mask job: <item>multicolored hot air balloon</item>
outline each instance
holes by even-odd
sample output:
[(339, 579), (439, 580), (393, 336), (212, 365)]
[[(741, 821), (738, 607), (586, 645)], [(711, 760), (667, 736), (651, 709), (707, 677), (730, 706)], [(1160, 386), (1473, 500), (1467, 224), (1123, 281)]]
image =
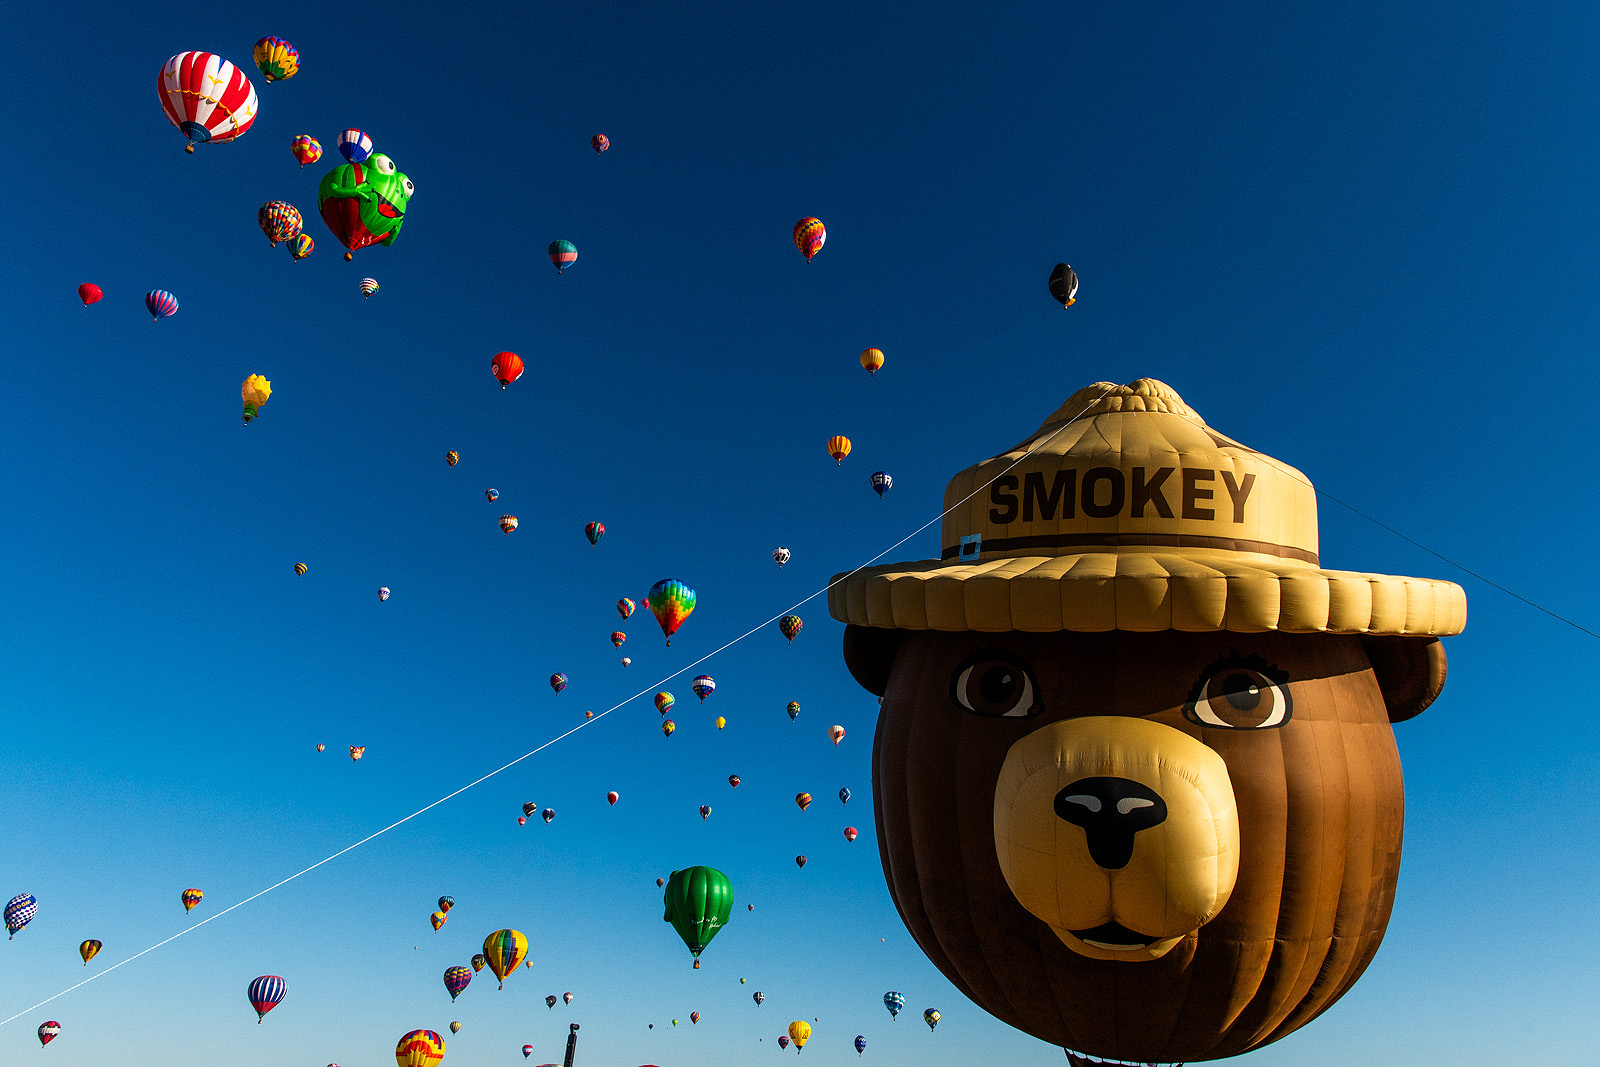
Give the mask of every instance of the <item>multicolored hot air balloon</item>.
[(349, 755), (352, 761), (358, 761), (363, 758), (366, 746), (349, 746)]
[(48, 1020), (38, 1027), (36, 1033), (42, 1047), (46, 1045), (59, 1036), (61, 1029), (60, 1023), (54, 1020)]
[(811, 1036), (811, 1025), (802, 1020), (795, 1020), (788, 1026), (788, 1035), (797, 1048), (797, 1052), (801, 1051)]
[(861, 352), (859, 359), (862, 367), (867, 370), (870, 376), (874, 375), (877, 369), (881, 368), (884, 363), (884, 354), (879, 348), (867, 348)]
[(440, 911), (448, 913), (455, 905), (453, 897), (446, 895), (439, 898), (437, 903)]
[(893, 487), (893, 478), (887, 471), (878, 471), (871, 474), (870, 485), (880, 498)]
[(596, 545), (601, 538), (605, 535), (605, 526), (597, 521), (586, 524), (585, 529), (585, 534), (591, 545)]
[(786, 1033), (778, 1037), (778, 1043), (781, 1050), (786, 1049), (789, 1043), (789, 1039)]
[(560, 274), (578, 258), (578, 254), (575, 244), (566, 240), (555, 240), (549, 245), (547, 251), (549, 258)]
[(297, 576), (303, 576), (308, 570), (308, 565), (302, 562), (297, 562), (293, 568)]
[(380, 603), (385, 602), (391, 597), (391, 590), (387, 587), (380, 587), (378, 594)]
[(507, 536), (518, 527), (518, 520), (516, 516), (507, 514), (500, 517), (499, 522), (500, 527)]
[(321, 158), (323, 151), (322, 147), (316, 139), (308, 135), (298, 135), (291, 141), (291, 150), (301, 167), (316, 162)]
[(617, 603), (616, 607), (619, 614), (623, 619), (627, 619), (634, 613), (636, 606), (634, 602), (628, 598), (622, 598)]
[(795, 801), (798, 807), (803, 811), (807, 809), (812, 802), (812, 795), (807, 792), (801, 792), (796, 795)]
[(92, 283), (82, 283), (76, 289), (84, 308), (103, 299), (103, 293), (100, 287)]
[(563, 993), (562, 998), (565, 1005), (570, 1005), (575, 995), (569, 991)]
[(299, 55), (296, 49), (284, 39), (274, 36), (268, 36), (260, 39), (255, 43), (253, 53), (254, 62), (269, 83), (293, 77), (299, 68)]
[(824, 245), (826, 238), (826, 231), (822, 222), (814, 217), (804, 217), (796, 223), (793, 230), (793, 238), (796, 246), (808, 262)]
[(626, 640), (626, 634), (621, 631), (613, 631), (610, 636), (611, 644), (612, 642), (615, 648), (619, 648)]
[(452, 1021), (449, 1025), (450, 1029), (453, 1034), (458, 1034), (462, 1028), (462, 1023), (459, 1021)]
[(712, 677), (708, 675), (695, 676), (691, 683), (692, 689), (702, 703), (716, 688), (716, 684)]
[(826, 446), (829, 455), (836, 460), (836, 463), (842, 464), (842, 460), (848, 456), (852, 449), (852, 442), (845, 436), (834, 436), (829, 439)]
[(370, 138), (361, 130), (352, 128), (341, 131), (336, 137), (336, 146), (343, 157), (349, 164), (360, 164), (366, 161), (372, 152), (373, 144)]
[(892, 1019), (896, 1017), (899, 1011), (904, 1007), (906, 1000), (903, 995), (895, 991), (889, 991), (884, 994), (883, 1001), (885, 1006), (891, 1015)]
[(660, 691), (654, 697), (654, 704), (659, 713), (664, 715), (675, 705), (675, 697), (670, 692)]
[(838, 795), (841, 803), (847, 804), (852, 795), (851, 791), (846, 787), (842, 787), (839, 791)]
[(471, 965), (474, 972), (480, 971), (486, 965), (487, 960), (484, 954), (478, 953), (473, 956), (471, 960)]
[(170, 123), (181, 131), (188, 140), (186, 151), (192, 153), (196, 143), (226, 143), (245, 133), (255, 120), (258, 103), (254, 88), (245, 74), (231, 63), (207, 52), (189, 51), (172, 56), (163, 67), (158, 78), (158, 91), (163, 110)]
[(621, 664), (625, 667), (631, 665), (631, 658), (626, 656), (621, 658)]
[(375, 279), (368, 277), (360, 279), (359, 288), (365, 300), (370, 298), (370, 296), (379, 291), (380, 287), (379, 283)]
[(431, 1030), (419, 1029), (405, 1034), (397, 1043), (395, 1056), (398, 1067), (437, 1067), (445, 1055), (445, 1045), (441, 1035)]
[(653, 585), (646, 599), (646, 603), (656, 618), (670, 646), (670, 638), (695, 609), (697, 597), (695, 591), (679, 579), (664, 579)]
[(1079, 284), (1078, 277), (1072, 267), (1065, 263), (1058, 263), (1051, 273), (1048, 284), (1050, 295), (1066, 309), (1074, 303)]
[(731, 788), (737, 788), (741, 782), (741, 778), (737, 775), (731, 775), (727, 778)]
[(534, 1048), (531, 1044), (524, 1044), (522, 1051), (525, 1059), (531, 1056), (531, 1054)]
[(456, 998), (470, 983), (473, 973), (469, 968), (461, 966), (452, 966), (445, 970), (443, 976), (444, 985), (451, 996), (453, 1003)]
[(929, 1008), (924, 1011), (923, 1016), (924, 1020), (932, 1031), (941, 1019), (941, 1014), (937, 1009)]
[(563, 673), (557, 672), (550, 677), (549, 683), (554, 692), (560, 694), (568, 685), (568, 677)]
[(701, 1014), (697, 1011), (692, 1011), (690, 1014), (691, 1024), (693, 1025), (697, 1024)]
[(297, 261), (307, 258), (311, 254), (315, 247), (314, 239), (308, 234), (302, 232), (290, 241), (287, 246), (292, 260)]
[(851, 826), (847, 826), (843, 832), (844, 836), (848, 842), (854, 842), (859, 835), (857, 829)]
[(598, 133), (592, 136), (590, 143), (597, 155), (604, 152), (609, 149), (610, 143), (606, 135)]
[(665, 737), (670, 737), (677, 727), (673, 719), (667, 718), (662, 722), (661, 729)]
[(523, 814), (530, 817), (538, 811), (538, 805), (532, 801), (523, 803), (522, 808)]
[[(403, 227), (409, 202), (416, 192), (414, 184), (387, 155), (372, 154), (365, 162), (353, 162), (337, 166), (323, 176), (318, 187), (318, 211), (326, 226), (347, 250), (345, 260), (353, 260), (353, 252), (379, 243), (389, 247), (396, 241)], [(340, 144), (343, 153), (351, 144)]]
[(858, 1054), (858, 1055), (863, 1053), (867, 1044), (865, 1037), (862, 1035), (857, 1035), (854, 1041), (854, 1045)]
[(32, 894), (19, 894), (10, 900), (4, 910), (4, 919), (8, 932), (8, 939), (27, 925), (37, 912), (37, 900)]
[(447, 915), (442, 911), (435, 911), (430, 914), (429, 920), (434, 931), (437, 932), (447, 921)]
[(498, 489), (491, 488), (485, 491), (486, 499), (490, 502), (497, 501), (500, 495)]
[(801, 708), (800, 704), (796, 701), (790, 701), (786, 707), (786, 710), (792, 722), (796, 720)]
[(80, 944), (79, 951), (85, 965), (100, 952), (103, 946), (101, 941), (94, 939), (87, 939)]
[(807, 859), (806, 855), (799, 855), (794, 858), (798, 868), (802, 868), (806, 865)]
[(175, 314), (179, 307), (177, 298), (169, 292), (161, 290), (155, 290), (148, 293), (145, 299), (145, 305), (152, 315), (154, 322), (163, 317), (169, 317)]
[(835, 725), (830, 727), (828, 733), (830, 738), (836, 747), (846, 734), (846, 730), (840, 725)]
[(797, 615), (790, 614), (782, 617), (779, 621), (779, 629), (790, 643), (803, 628), (803, 620)]
[(502, 989), (504, 979), (518, 967), (528, 955), (528, 943), (526, 937), (519, 931), (512, 929), (502, 929), (489, 934), (483, 945), (483, 954), (489, 967), (498, 978)]
[(260, 409), (271, 396), (271, 383), (260, 374), (252, 374), (241, 384), (241, 399), (243, 403), (242, 420), (247, 425), (258, 416)]
[(543, 821), (547, 825), (555, 818), (556, 814), (553, 809), (546, 807), (541, 813), (541, 817)]
[(790, 559), (792, 555), (788, 548), (781, 546), (773, 550), (772, 557), (781, 569)]
[(524, 373), (524, 362), (515, 352), (499, 352), (492, 358), (491, 369), (494, 376), (501, 384), (503, 390), (511, 383), (517, 380)]
[(757, 991), (752, 994), (754, 1003), (759, 1007), (764, 1001), (766, 999), (764, 993), (760, 991)]
[(701, 805), (698, 810), (703, 821), (707, 819), (712, 811), (711, 807), (707, 805)]
[(265, 1014), (271, 1011), (283, 1000), (286, 993), (286, 983), (282, 977), (273, 975), (264, 975), (256, 978), (248, 985), (247, 996), (252, 1006), (258, 1015), (258, 1025), (264, 1018)]
[(695, 968), (699, 968), (699, 956), (730, 918), (734, 897), (731, 883), (721, 871), (707, 866), (695, 866), (672, 872), (664, 892), (664, 920), (673, 926), (693, 955)]

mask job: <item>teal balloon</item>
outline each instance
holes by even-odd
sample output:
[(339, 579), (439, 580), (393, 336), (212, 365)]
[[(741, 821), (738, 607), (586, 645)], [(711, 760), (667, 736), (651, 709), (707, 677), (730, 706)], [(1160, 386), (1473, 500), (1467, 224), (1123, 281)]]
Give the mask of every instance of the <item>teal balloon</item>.
[(731, 883), (721, 871), (706, 866), (696, 866), (672, 872), (664, 891), (664, 920), (672, 924), (697, 961), (700, 954), (729, 920), (735, 902)]

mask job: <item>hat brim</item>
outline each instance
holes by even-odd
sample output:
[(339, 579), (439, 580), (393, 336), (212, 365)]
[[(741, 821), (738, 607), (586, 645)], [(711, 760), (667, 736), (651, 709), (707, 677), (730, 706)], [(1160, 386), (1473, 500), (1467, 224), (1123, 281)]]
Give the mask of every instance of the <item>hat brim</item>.
[(855, 625), (913, 630), (1001, 632), (1211, 631), (1325, 633), (1442, 637), (1461, 633), (1466, 621), (1466, 598), (1460, 586), (1447, 581), (1323, 569), (1301, 561), (1217, 550), (1188, 549), (1167, 551), (1097, 551), (1051, 556), (1008, 557), (970, 563), (931, 561), (880, 566), (834, 577), (828, 605), (834, 619)]

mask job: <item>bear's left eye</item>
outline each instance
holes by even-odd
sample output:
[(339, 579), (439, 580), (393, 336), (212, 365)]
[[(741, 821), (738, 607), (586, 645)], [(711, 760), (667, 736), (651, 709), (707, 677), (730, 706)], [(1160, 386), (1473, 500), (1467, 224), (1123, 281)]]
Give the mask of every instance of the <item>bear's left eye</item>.
[(1288, 678), (1254, 657), (1246, 660), (1234, 655), (1209, 668), (1196, 687), (1183, 711), (1186, 718), (1203, 726), (1239, 730), (1262, 729), (1282, 726), (1290, 719), (1292, 704), (1286, 684)]
[(1037, 687), (1027, 664), (1015, 656), (992, 649), (984, 649), (970, 655), (956, 668), (951, 681), (951, 695), (953, 702), (966, 710), (983, 716), (1023, 718), (1035, 716), (1043, 710), (1037, 698)]

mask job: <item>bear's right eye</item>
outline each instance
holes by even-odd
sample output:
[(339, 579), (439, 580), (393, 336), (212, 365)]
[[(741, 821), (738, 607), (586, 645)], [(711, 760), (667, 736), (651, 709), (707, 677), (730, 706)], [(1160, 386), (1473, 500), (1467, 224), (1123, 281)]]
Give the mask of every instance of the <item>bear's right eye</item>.
[(968, 711), (988, 717), (1028, 718), (1038, 715), (1043, 709), (1037, 698), (1037, 686), (1028, 665), (1019, 658), (997, 650), (984, 649), (970, 655), (956, 668), (951, 681), (951, 697), (954, 703)]

